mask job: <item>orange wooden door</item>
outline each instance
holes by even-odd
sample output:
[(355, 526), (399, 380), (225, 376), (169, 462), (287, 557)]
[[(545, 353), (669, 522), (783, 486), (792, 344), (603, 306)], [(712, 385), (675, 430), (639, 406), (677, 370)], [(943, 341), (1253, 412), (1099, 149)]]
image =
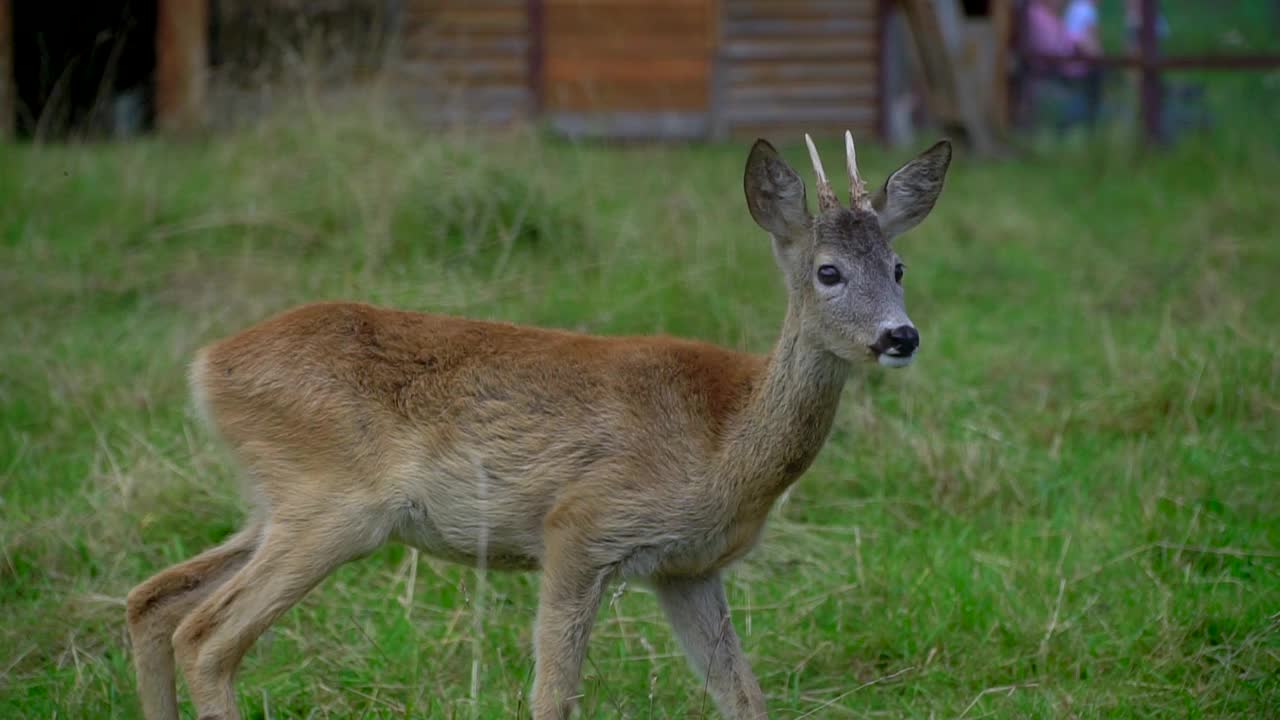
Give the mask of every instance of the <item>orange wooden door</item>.
[(716, 47), (717, 0), (544, 0), (544, 58), (543, 103), (553, 125), (568, 133), (614, 136), (704, 136), (709, 130), (712, 60)]

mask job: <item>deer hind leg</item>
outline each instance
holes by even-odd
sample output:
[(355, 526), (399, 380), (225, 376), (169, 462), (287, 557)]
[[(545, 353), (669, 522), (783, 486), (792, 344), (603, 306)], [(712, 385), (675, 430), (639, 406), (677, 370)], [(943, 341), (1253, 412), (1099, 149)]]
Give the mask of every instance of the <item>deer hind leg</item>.
[(127, 621), (133, 653), (140, 700), (146, 720), (178, 720), (172, 635), (187, 614), (248, 562), (260, 539), (262, 528), (260, 523), (252, 522), (246, 528), (222, 544), (157, 574), (132, 590), (127, 599)]
[[(318, 508), (317, 504), (304, 513), (293, 513), (285, 520), (278, 512), (266, 527), (262, 542), (247, 564), (189, 614), (178, 627), (172, 640), (200, 720), (239, 720), (232, 679), (245, 653), (271, 624), (342, 563), (372, 551), (386, 540), (387, 533), (368, 524), (370, 514)], [(330, 508), (341, 508), (341, 503), (331, 503)]]

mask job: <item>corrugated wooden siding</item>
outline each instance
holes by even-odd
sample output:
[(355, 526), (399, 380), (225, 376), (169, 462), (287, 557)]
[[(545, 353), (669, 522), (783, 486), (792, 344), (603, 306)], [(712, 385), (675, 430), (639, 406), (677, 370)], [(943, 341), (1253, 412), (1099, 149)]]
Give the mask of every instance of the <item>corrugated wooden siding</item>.
[(715, 51), (717, 0), (545, 0), (545, 60), (544, 105), (554, 126), (567, 133), (615, 136), (705, 136), (709, 131), (711, 60)]
[(722, 0), (721, 42), (716, 92), (718, 130), (734, 135), (790, 136), (798, 132), (829, 133), (851, 129), (857, 134), (875, 133), (877, 122), (877, 0)]
[[(852, 129), (862, 135), (877, 130), (877, 0), (541, 0), (541, 106), (552, 125), (567, 133), (611, 136), (702, 137), (717, 133), (787, 135), (800, 131), (823, 133)], [(530, 83), (530, 17), (528, 0), (403, 0), (400, 30), (402, 87), (425, 118), (431, 121), (499, 124), (529, 118), (536, 106)]]
[(533, 99), (529, 84), (529, 16), (527, 0), (404, 0), (401, 22), (400, 86), (411, 106), (421, 118), (433, 124), (505, 124), (527, 118), (532, 111)]

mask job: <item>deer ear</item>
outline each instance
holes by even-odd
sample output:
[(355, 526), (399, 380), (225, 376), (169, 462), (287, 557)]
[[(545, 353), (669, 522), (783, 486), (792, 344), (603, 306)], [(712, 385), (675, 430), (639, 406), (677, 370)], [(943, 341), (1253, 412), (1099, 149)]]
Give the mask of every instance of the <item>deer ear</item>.
[(886, 237), (891, 239), (911, 229), (921, 222), (933, 208), (941, 192), (952, 155), (951, 143), (943, 139), (891, 174), (884, 184), (872, 199), (872, 208), (876, 212), (880, 226)]
[(748, 207), (753, 219), (779, 243), (786, 243), (804, 231), (809, 221), (804, 184), (800, 177), (779, 155), (773, 146), (763, 139), (758, 139), (753, 146), (748, 158), (744, 175), (744, 188)]

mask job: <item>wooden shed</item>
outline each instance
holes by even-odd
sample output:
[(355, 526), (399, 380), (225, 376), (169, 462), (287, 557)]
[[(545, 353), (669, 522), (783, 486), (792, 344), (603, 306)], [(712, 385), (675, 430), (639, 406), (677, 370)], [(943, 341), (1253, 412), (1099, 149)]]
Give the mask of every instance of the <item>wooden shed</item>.
[[(278, 6), (306, 13), (319, 5), (376, 4), (385, 12), (389, 51), (385, 65), (397, 94), (425, 124), (499, 125), (534, 120), (575, 136), (693, 138), (851, 129), (859, 133), (878, 132), (882, 115), (881, 31), (888, 0), (324, 0), (321, 4), (287, 0), (258, 0), (254, 7)], [(128, 6), (151, 21), (130, 27), (154, 34), (150, 113), (156, 126), (189, 127), (208, 117), (207, 64), (235, 27), (224, 23), (233, 0), (125, 0), (100, 6)], [(28, 31), (15, 7), (42, 3), (65, 4), (74, 0), (0, 0), (0, 112), (10, 127), (17, 112), (31, 112), (15, 89), (13, 67), (24, 63), (12, 38)]]
[(574, 135), (701, 138), (798, 128), (876, 130), (878, 121), (879, 20), (885, 3), (880, 0), (405, 0), (399, 63), (406, 90), (427, 118), (498, 122), (539, 116), (559, 131)]

